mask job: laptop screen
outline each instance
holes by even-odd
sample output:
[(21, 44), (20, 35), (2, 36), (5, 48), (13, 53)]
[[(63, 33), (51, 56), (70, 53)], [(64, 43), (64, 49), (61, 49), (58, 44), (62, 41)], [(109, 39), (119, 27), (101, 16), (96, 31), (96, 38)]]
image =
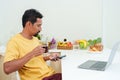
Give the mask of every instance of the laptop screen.
[(115, 55), (120, 43), (120, 41), (115, 44), (113, 46), (109, 57), (107, 66), (105, 67), (107, 67), (111, 64), (113, 60)]

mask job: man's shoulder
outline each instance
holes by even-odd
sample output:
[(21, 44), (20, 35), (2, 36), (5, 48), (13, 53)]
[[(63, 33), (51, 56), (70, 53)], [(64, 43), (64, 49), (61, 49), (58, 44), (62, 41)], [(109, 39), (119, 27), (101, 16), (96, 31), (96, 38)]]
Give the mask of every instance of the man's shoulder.
[(20, 37), (20, 34), (19, 33), (14, 35), (10, 38), (13, 39)]
[(18, 33), (19, 34), (15, 34), (15, 35), (11, 37), (9, 41), (15, 41), (19, 39), (20, 39), (20, 34)]

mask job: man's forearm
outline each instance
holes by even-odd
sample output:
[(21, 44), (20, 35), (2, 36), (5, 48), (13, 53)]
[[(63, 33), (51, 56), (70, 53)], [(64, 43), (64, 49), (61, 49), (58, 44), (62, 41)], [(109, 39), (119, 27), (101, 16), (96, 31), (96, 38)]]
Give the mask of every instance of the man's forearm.
[(4, 71), (7, 75), (8, 74), (12, 72), (17, 71), (17, 70), (22, 68), (24, 65), (25, 64), (32, 58), (35, 57), (31, 54), (33, 53), (30, 53), (21, 58), (16, 60), (9, 61), (4, 63)]

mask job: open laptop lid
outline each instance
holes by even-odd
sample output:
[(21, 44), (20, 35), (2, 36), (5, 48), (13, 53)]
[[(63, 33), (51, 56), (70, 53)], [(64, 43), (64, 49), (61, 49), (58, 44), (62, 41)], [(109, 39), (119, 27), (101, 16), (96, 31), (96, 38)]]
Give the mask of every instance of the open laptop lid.
[(108, 59), (108, 62), (106, 68), (109, 67), (109, 64), (110, 66), (112, 62), (115, 56), (115, 55), (120, 43), (120, 41), (116, 43), (115, 43), (112, 48), (110, 55)]

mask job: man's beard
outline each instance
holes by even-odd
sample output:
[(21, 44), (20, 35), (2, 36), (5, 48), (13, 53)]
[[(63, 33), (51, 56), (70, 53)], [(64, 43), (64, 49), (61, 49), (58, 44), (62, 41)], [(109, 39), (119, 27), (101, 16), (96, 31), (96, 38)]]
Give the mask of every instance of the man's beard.
[(32, 36), (36, 36), (39, 35), (39, 31), (40, 32), (39, 30), (37, 33)]

